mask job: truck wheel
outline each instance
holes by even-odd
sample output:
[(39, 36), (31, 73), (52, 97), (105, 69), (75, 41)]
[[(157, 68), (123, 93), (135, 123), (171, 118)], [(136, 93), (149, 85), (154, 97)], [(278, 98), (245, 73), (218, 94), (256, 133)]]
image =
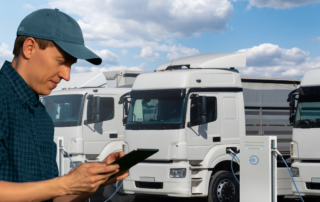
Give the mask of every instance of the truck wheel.
[(226, 171), (218, 171), (218, 172), (214, 174), (211, 178), (210, 183), (208, 197), (208, 202), (238, 202), (239, 200), (239, 187), (238, 183), (230, 172)]
[[(121, 185), (122, 181), (117, 181), (114, 183), (109, 185), (104, 188), (103, 195), (105, 199), (108, 199), (114, 194), (114, 195), (110, 200), (110, 201), (115, 202), (132, 202), (135, 197), (134, 195), (126, 194), (124, 193), (123, 186), (119, 187)], [(115, 193), (118, 188), (119, 188), (118, 192), (115, 195), (114, 193)]]
[(277, 201), (280, 202), (282, 201), (285, 196), (283, 195), (278, 195), (277, 197)]

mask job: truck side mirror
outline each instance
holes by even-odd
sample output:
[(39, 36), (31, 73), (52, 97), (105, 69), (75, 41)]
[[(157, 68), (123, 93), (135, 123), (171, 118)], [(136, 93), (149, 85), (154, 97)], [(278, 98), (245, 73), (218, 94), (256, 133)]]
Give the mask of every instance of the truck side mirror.
[(290, 113), (289, 120), (290, 124), (293, 125), (295, 121), (295, 101), (296, 103), (295, 99), (291, 99), (289, 102), (290, 109)]
[(198, 99), (198, 115), (199, 125), (206, 124), (207, 122), (206, 118), (207, 114), (207, 105), (206, 96), (199, 96)]
[(124, 102), (124, 110), (126, 117), (128, 114), (128, 102), (127, 98)]
[(95, 123), (99, 122), (100, 120), (100, 96), (95, 96), (93, 100), (93, 104), (92, 108), (93, 106), (92, 113), (93, 111), (92, 116), (92, 122)]

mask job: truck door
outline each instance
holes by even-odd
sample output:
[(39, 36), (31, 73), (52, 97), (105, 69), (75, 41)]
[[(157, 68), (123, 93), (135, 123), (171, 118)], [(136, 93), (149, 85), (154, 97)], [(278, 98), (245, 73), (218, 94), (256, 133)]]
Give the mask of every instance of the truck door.
[(84, 153), (87, 155), (98, 155), (107, 144), (111, 141), (115, 141), (119, 140), (119, 135), (117, 129), (119, 116), (117, 112), (117, 108), (121, 105), (117, 105), (116, 100), (117, 100), (115, 95), (95, 95), (100, 97), (100, 113), (99, 122), (95, 123), (92, 123), (92, 105), (90, 99), (86, 99), (86, 105), (84, 113), (84, 120), (87, 120), (87, 124), (83, 124)]
[(202, 160), (210, 148), (216, 144), (220, 144), (221, 138), (221, 125), (219, 117), (220, 116), (219, 109), (219, 93), (192, 93), (195, 95), (206, 96), (207, 108), (207, 116), (206, 114), (207, 123), (205, 124), (199, 125), (198, 120), (197, 122), (198, 114), (197, 97), (193, 97), (191, 93), (188, 102), (188, 106), (187, 115), (186, 119), (189, 126), (190, 127), (186, 127), (187, 138), (188, 150), (188, 160)]

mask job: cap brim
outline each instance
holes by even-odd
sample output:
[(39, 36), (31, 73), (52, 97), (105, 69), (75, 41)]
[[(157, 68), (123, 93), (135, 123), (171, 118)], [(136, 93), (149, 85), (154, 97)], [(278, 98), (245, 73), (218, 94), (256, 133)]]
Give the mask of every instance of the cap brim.
[(64, 51), (70, 55), (78, 59), (84, 59), (91, 63), (95, 65), (99, 65), (102, 63), (102, 59), (93, 52), (83, 45), (79, 44), (72, 43), (63, 41), (58, 41), (54, 40), (54, 44), (55, 43)]

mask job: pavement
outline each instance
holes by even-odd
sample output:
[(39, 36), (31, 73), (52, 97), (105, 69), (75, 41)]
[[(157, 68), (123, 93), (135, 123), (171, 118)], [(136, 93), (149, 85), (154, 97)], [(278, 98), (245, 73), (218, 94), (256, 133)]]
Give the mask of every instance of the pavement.
[[(131, 202), (160, 202), (164, 201), (167, 202), (205, 202), (205, 200), (204, 199), (196, 198), (184, 198), (166, 197), (156, 197), (140, 196), (136, 196), (134, 200)], [(295, 196), (286, 196), (285, 198), (277, 202), (302, 202), (300, 198)], [(107, 199), (105, 199), (101, 196), (102, 197), (96, 197), (89, 202), (103, 202)], [(320, 202), (320, 197), (319, 199), (311, 198), (307, 198), (306, 200), (305, 198), (305, 202)], [(112, 200), (109, 202), (118, 202), (116, 201), (112, 201)]]

